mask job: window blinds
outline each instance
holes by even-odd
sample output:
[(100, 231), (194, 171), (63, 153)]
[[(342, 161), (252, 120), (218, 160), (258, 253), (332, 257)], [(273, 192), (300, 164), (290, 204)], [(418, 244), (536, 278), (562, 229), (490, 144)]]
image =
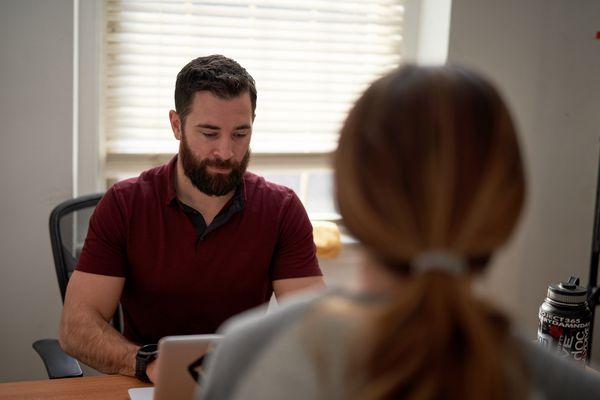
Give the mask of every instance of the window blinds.
[(234, 59), (247, 69), (256, 81), (258, 97), (252, 144), (254, 153), (319, 153), (332, 151), (336, 146), (339, 129), (351, 104), (372, 80), (399, 63), (402, 37), (403, 1), (399, 0), (312, 1), (308, 0), (223, 0), (217, 1), (165, 0), (159, 1), (105, 0), (104, 95), (104, 126), (106, 152), (110, 154), (124, 154), (170, 153), (176, 151), (178, 142), (173, 138), (168, 119), (168, 111), (174, 108), (173, 94), (176, 75), (185, 64), (195, 57), (212, 54), (221, 54)]

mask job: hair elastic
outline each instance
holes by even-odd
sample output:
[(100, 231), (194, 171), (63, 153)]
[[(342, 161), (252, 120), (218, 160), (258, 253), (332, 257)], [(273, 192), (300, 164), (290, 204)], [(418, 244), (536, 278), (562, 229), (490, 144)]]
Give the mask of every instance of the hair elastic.
[(458, 275), (466, 272), (468, 266), (463, 257), (460, 257), (453, 253), (443, 250), (431, 250), (421, 253), (411, 260), (410, 264), (413, 271), (420, 273), (422, 273), (433, 270), (445, 271), (449, 273)]

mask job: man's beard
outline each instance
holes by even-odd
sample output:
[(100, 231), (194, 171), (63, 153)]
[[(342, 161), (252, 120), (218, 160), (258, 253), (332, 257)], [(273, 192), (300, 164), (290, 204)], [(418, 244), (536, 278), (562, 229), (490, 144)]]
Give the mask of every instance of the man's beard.
[[(185, 175), (187, 176), (195, 187), (202, 192), (210, 196), (223, 196), (234, 190), (241, 182), (250, 158), (250, 150), (247, 151), (241, 162), (237, 162), (229, 160), (223, 160), (219, 158), (199, 160), (194, 156), (185, 139), (185, 134), (182, 134), (182, 138), (180, 144), (180, 156)], [(210, 173), (206, 168), (210, 166), (227, 169), (231, 169), (228, 174)]]

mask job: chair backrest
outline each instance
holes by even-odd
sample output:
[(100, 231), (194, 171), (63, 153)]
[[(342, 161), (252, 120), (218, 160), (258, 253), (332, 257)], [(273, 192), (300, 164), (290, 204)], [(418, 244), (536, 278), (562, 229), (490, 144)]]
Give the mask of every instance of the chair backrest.
[[(70, 277), (77, 265), (78, 258), (87, 234), (89, 220), (95, 207), (101, 199), (104, 194), (98, 193), (68, 200), (63, 202), (54, 208), (50, 215), (49, 223), (50, 237), (56, 273), (62, 300), (64, 302), (67, 285)], [(122, 327), (120, 307), (118, 307), (113, 318), (112, 323), (116, 330), (120, 332)]]

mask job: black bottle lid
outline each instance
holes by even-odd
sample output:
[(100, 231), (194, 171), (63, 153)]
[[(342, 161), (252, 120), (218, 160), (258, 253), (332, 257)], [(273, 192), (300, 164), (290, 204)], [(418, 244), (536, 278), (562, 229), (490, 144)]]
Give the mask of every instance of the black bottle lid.
[(547, 297), (552, 300), (564, 304), (575, 305), (583, 303), (587, 300), (587, 289), (579, 285), (580, 281), (579, 278), (571, 276), (568, 282), (555, 283), (548, 286)]

